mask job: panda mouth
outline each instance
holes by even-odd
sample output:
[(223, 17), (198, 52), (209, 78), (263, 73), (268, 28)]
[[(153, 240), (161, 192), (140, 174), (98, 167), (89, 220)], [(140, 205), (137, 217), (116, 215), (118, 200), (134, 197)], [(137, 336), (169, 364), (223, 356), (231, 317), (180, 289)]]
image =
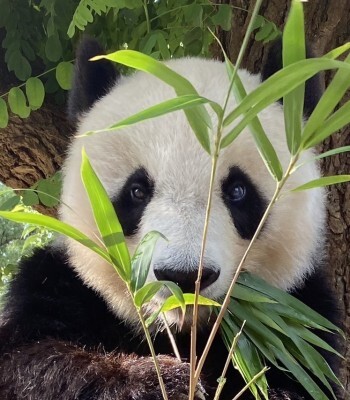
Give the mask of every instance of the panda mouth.
[[(197, 279), (198, 275), (198, 269), (194, 270), (186, 271), (173, 270), (164, 268), (155, 267), (154, 270), (155, 277), (159, 280), (166, 280), (171, 281), (177, 284), (181, 289), (185, 293), (195, 293), (195, 283)], [(203, 268), (201, 280), (200, 289), (202, 291), (207, 288), (211, 285), (218, 279), (220, 274), (220, 270), (209, 268)]]

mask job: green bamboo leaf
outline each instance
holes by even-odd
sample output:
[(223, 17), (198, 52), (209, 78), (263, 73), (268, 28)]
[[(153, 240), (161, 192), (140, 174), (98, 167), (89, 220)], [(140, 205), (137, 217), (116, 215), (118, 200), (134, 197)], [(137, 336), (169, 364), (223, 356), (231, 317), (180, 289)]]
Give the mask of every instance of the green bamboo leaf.
[(39, 78), (34, 77), (30, 77), (26, 82), (26, 96), (27, 96), (30, 107), (34, 110), (38, 109), (42, 106), (44, 99), (45, 95), (45, 91), (44, 86), (42, 82)]
[[(178, 308), (182, 306), (181, 302), (180, 302), (175, 295), (170, 295), (165, 301), (160, 308), (151, 315), (146, 321), (147, 328), (156, 320), (160, 313), (170, 311), (174, 309)], [(198, 304), (205, 306), (212, 306), (221, 307), (221, 305), (213, 300), (204, 297), (200, 295), (198, 297)], [(185, 305), (193, 305), (195, 302), (195, 294), (190, 293), (183, 294)]]
[(334, 59), (336, 59), (349, 50), (350, 50), (350, 42), (348, 42), (332, 50), (324, 55), (323, 54), (323, 58)]
[(70, 62), (61, 62), (57, 65), (56, 70), (56, 79), (58, 83), (62, 89), (67, 90), (71, 89), (73, 73), (73, 64)]
[(75, 228), (63, 222), (51, 217), (39, 214), (35, 214), (23, 212), (10, 212), (0, 211), (0, 216), (9, 220), (20, 223), (26, 223), (44, 227), (64, 235), (71, 238), (75, 240), (96, 253), (104, 259), (110, 263), (112, 262), (107, 252), (88, 237), (84, 234)]
[(27, 118), (30, 114), (30, 109), (27, 105), (26, 100), (26, 98), (22, 90), (18, 87), (14, 87), (10, 89), (8, 96), (8, 101), (11, 111), (16, 114), (22, 118)]
[(312, 158), (308, 159), (295, 167), (295, 170), (310, 162), (313, 162), (320, 159), (339, 154), (346, 152), (350, 152), (350, 146), (345, 146), (327, 151), (316, 156)]
[(304, 136), (302, 145), (304, 149), (312, 147), (318, 144), (335, 132), (341, 129), (350, 123), (350, 100), (332, 115), (328, 119), (324, 120), (322, 125), (321, 125), (311, 134), (308, 137)]
[(284, 331), (286, 336), (293, 342), (295, 346), (296, 352), (300, 354), (305, 361), (305, 365), (323, 384), (333, 395), (336, 400), (332, 389), (329, 383), (326, 378), (326, 376), (333, 376), (333, 374), (329, 372), (329, 367), (322, 356), (311, 346), (296, 334), (294, 330), (279, 316), (275, 314), (270, 315), (274, 320), (280, 327)]
[[(176, 308), (181, 307), (181, 303), (178, 298), (174, 295), (173, 295), (169, 297), (168, 297), (160, 309), (160, 312), (166, 312), (172, 310)], [(221, 304), (211, 299), (199, 295), (198, 298), (198, 304), (204, 306), (210, 306), (221, 307)], [(195, 302), (195, 294), (191, 293), (186, 293), (183, 296), (186, 307), (188, 305), (193, 305)]]
[[(246, 383), (250, 382), (254, 376), (262, 370), (264, 366), (257, 349), (247, 337), (244, 331), (238, 339), (235, 351), (233, 354), (233, 359), (243, 378)], [(228, 349), (229, 349), (234, 338), (240, 330), (239, 326), (231, 319), (224, 318), (222, 325), (222, 331), (224, 334), (224, 341)], [(259, 389), (264, 398), (268, 400), (267, 391), (267, 384), (265, 375), (249, 387), (256, 399), (261, 399), (258, 390)]]
[(159, 238), (163, 238), (164, 240), (168, 240), (160, 233), (155, 231), (151, 231), (145, 235), (137, 247), (135, 252), (131, 260), (132, 277), (131, 278), (131, 287), (133, 291), (140, 289), (145, 283), (149, 270), (151, 263), (153, 253), (157, 242)]
[[(337, 327), (325, 318), (291, 295), (269, 284), (262, 279), (245, 272), (240, 274), (238, 281), (241, 284), (252, 288), (268, 296), (277, 301), (281, 305), (288, 306), (288, 307), (284, 307), (287, 311), (289, 306), (295, 312), (307, 316), (308, 320), (319, 325), (320, 326), (339, 333), (343, 335), (343, 332)], [(261, 306), (274, 308), (280, 306), (277, 304), (259, 303), (259, 307)]]
[[(283, 33), (283, 46), (282, 51), (284, 68), (292, 64), (305, 59), (306, 55), (305, 43), (304, 20), (303, 6), (301, 0), (293, 0), (291, 6)], [(285, 124), (286, 134), (289, 151), (294, 155), (300, 146), (303, 117), (303, 113), (305, 84), (303, 83), (290, 92), (285, 95), (283, 99), (283, 104)]]
[(261, 303), (259, 302), (268, 303), (276, 303), (276, 301), (265, 295), (264, 295), (257, 291), (249, 287), (237, 283), (234, 287), (232, 292), (231, 295), (232, 297), (237, 299), (255, 303)]
[(283, 351), (271, 345), (270, 346), (274, 351), (279, 360), (280, 360), (291, 373), (293, 375), (315, 400), (329, 400), (329, 399), (309, 375), (292, 356), (287, 352)]
[(150, 301), (159, 290), (164, 286), (164, 282), (160, 281), (155, 281), (147, 284), (135, 292), (134, 299), (135, 306), (139, 308), (144, 304)]
[(113, 264), (124, 281), (130, 282), (131, 276), (131, 268), (129, 252), (125, 242), (123, 231), (112, 204), (107, 193), (91, 165), (84, 149), (82, 151), (81, 177), (91, 205), (95, 221), (101, 235), (103, 241), (107, 248)]
[[(92, 61), (102, 59), (106, 59), (152, 74), (167, 84), (173, 87), (177, 95), (180, 96), (190, 94), (199, 96), (197, 92), (191, 83), (186, 79), (172, 70), (164, 64), (144, 54), (131, 50), (121, 50), (111, 54), (99, 56), (92, 58)], [(185, 113), (189, 123), (196, 135), (203, 148), (210, 154), (210, 143), (208, 131), (208, 127), (211, 128), (211, 121), (209, 115), (204, 106), (200, 105), (194, 108), (186, 110)]]
[[(344, 69), (339, 69), (330, 83), (307, 122), (304, 128), (302, 142), (302, 148), (306, 148), (305, 145), (310, 143), (315, 136), (315, 131), (320, 128), (321, 129), (325, 121), (342, 98), (350, 86), (350, 70)], [(350, 55), (348, 55), (343, 63), (350, 66)]]
[(322, 177), (318, 179), (314, 180), (311, 181), (296, 188), (291, 190), (293, 192), (297, 192), (310, 189), (322, 187), (340, 183), (349, 182), (350, 180), (350, 175), (335, 175), (337, 176), (332, 176)]
[[(278, 181), (282, 180), (283, 173), (283, 169), (275, 151), (266, 134), (257, 116), (255, 116), (249, 125), (250, 130), (252, 134), (260, 154), (271, 175)], [(243, 84), (238, 74), (236, 74), (232, 89), (235, 97), (238, 103), (242, 102), (247, 95)], [(235, 68), (229, 59), (221, 43), (214, 33), (211, 32), (221, 48), (224, 56), (227, 73), (231, 82)]]
[(200, 105), (198, 104), (210, 103), (218, 110), (222, 108), (218, 104), (200, 96), (190, 94), (192, 95), (185, 95), (177, 97), (173, 99), (167, 100), (156, 105), (150, 107), (122, 120), (117, 123), (112, 125), (105, 129), (86, 133), (84, 136), (100, 132), (105, 132), (117, 130), (145, 120), (158, 117), (175, 111), (188, 109)]
[(258, 113), (272, 103), (276, 101), (286, 94), (293, 90), (308, 79), (322, 70), (334, 69), (338, 68), (350, 71), (350, 65), (344, 62), (318, 58), (313, 58), (300, 61), (284, 68), (273, 75), (265, 81), (256, 89), (247, 95), (243, 101), (224, 119), (224, 127), (230, 124), (243, 114), (243, 119), (239, 122), (235, 128), (224, 137), (221, 143), (221, 147), (223, 148), (230, 144), (235, 137), (241, 132)]
[(6, 103), (4, 99), (0, 97), (0, 128), (6, 128), (8, 124), (9, 118), (8, 111)]

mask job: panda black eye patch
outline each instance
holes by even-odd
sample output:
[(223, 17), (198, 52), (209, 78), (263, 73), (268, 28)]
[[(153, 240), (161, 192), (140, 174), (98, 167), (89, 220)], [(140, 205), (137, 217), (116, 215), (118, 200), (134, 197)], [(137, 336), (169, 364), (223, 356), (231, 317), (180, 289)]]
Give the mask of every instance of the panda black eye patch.
[(136, 233), (144, 211), (146, 207), (152, 198), (154, 191), (154, 183), (148, 174), (145, 168), (140, 167), (131, 174), (127, 179), (118, 195), (112, 199), (112, 202), (117, 214), (125, 235), (128, 236), (132, 235)]
[(253, 236), (256, 230), (264, 212), (267, 206), (267, 202), (253, 183), (247, 174), (242, 171), (239, 167), (235, 166), (230, 168), (229, 173), (226, 178), (222, 181), (221, 187), (223, 200), (230, 213), (233, 222), (240, 236), (244, 239), (250, 240)]

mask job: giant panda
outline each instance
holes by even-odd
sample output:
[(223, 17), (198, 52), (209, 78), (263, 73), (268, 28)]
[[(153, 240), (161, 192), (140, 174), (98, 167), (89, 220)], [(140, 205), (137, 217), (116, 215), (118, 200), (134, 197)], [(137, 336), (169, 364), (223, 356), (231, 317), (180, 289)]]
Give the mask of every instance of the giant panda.
[[(78, 50), (73, 85), (69, 101), (70, 115), (77, 125), (76, 137), (72, 139), (63, 168), (62, 205), (59, 212), (61, 220), (74, 226), (94, 240), (99, 236), (80, 177), (81, 151), (84, 146), (93, 166), (108, 192), (121, 222), (131, 254), (144, 234), (153, 230), (161, 232), (169, 241), (158, 241), (147, 281), (163, 279), (174, 281), (186, 292), (193, 291), (198, 265), (210, 174), (210, 158), (197, 141), (182, 111), (151, 119), (116, 132), (103, 132), (88, 136), (81, 135), (88, 131), (99, 130), (152, 105), (174, 97), (174, 90), (147, 73), (138, 72), (122, 78), (108, 61), (88, 62), (91, 57), (103, 51), (93, 39), (85, 39)], [(162, 400), (155, 369), (134, 308), (123, 284), (113, 268), (91, 251), (74, 241), (61, 238), (49, 247), (39, 250), (30, 258), (22, 262), (8, 293), (1, 318), (0, 339), (0, 398), (5, 400)], [(245, 269), (262, 277), (270, 283), (291, 293), (330, 319), (335, 319), (336, 307), (327, 281), (324, 277), (325, 199), (323, 191), (318, 189), (283, 196), (274, 207), (245, 264)], [(274, 184), (256, 148), (251, 134), (247, 127), (233, 144), (224, 150), (219, 158), (200, 294), (218, 300), (224, 296), (238, 264), (274, 191)], [(151, 331), (170, 400), (186, 399), (189, 383), (190, 315), (179, 330), (180, 315), (174, 311), (169, 318), (183, 361), (176, 360), (167, 336), (158, 323)], [(201, 95), (222, 104), (226, 95), (229, 83), (224, 63), (195, 57), (168, 61), (168, 66), (189, 79)], [(285, 169), (290, 155), (286, 144), (282, 105), (276, 102), (259, 114), (260, 119)], [(228, 352), (217, 335), (196, 391), (196, 399), (211, 399)], [(302, 387), (285, 373), (272, 368), (268, 373), (269, 399), (311, 399)], [(260, 75), (254, 75), (240, 69), (239, 74), (247, 91), (253, 90), (276, 69), (279, 62), (278, 50), (273, 49)], [(291, 176), (285, 191), (319, 177), (318, 165), (310, 161)], [(238, 373), (231, 368), (221, 399), (230, 400), (245, 385)], [(202, 308), (199, 317), (198, 355), (203, 350), (211, 323), (207, 308)], [(308, 82), (304, 108), (306, 116), (314, 108), (320, 93), (318, 77)], [(154, 307), (166, 294), (162, 292), (156, 296)], [(310, 149), (302, 156), (308, 160), (314, 155)], [(241, 398), (250, 400), (253, 396), (247, 391)], [(236, 101), (230, 98), (229, 109)]]

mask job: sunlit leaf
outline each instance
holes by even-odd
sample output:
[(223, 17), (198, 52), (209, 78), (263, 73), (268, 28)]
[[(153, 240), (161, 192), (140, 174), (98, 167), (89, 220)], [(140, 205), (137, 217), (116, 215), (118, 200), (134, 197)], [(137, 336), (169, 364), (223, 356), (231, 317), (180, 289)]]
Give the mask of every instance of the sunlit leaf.
[(340, 183), (349, 182), (350, 180), (350, 175), (335, 175), (337, 176), (332, 176), (322, 177), (318, 179), (314, 180), (311, 181), (296, 188), (291, 191), (293, 192), (297, 192), (305, 190), (327, 186)]
[(152, 232), (147, 233), (137, 247), (131, 261), (132, 276), (131, 279), (131, 287), (133, 291), (140, 289), (145, 283), (149, 270), (154, 250), (157, 242), (159, 238), (167, 239), (160, 233), (155, 231), (150, 231)]
[[(283, 33), (283, 46), (282, 50), (283, 58), (283, 68), (305, 59), (306, 56), (305, 41), (303, 3), (299, 0), (293, 0), (291, 6)], [(304, 82), (283, 97), (283, 102), (284, 116), (287, 141), (289, 150), (292, 154), (296, 153), (300, 145), (302, 125), (304, 100), (305, 83)]]
[(112, 204), (102, 184), (93, 169), (84, 149), (83, 148), (82, 154), (81, 175), (84, 186), (89, 198), (95, 220), (103, 241), (107, 248), (113, 263), (123, 280), (130, 282), (131, 276), (131, 269), (129, 252), (125, 242), (123, 231)]
[[(177, 95), (181, 96), (190, 94), (194, 95), (198, 95), (197, 91), (189, 81), (162, 63), (144, 54), (130, 50), (121, 50), (111, 54), (94, 57), (92, 60), (107, 59), (151, 74), (174, 88)], [(200, 105), (192, 109), (185, 110), (188, 121), (196, 135), (198, 140), (206, 151), (210, 154), (210, 142), (209, 138), (208, 127), (211, 127), (211, 120), (204, 106)]]

